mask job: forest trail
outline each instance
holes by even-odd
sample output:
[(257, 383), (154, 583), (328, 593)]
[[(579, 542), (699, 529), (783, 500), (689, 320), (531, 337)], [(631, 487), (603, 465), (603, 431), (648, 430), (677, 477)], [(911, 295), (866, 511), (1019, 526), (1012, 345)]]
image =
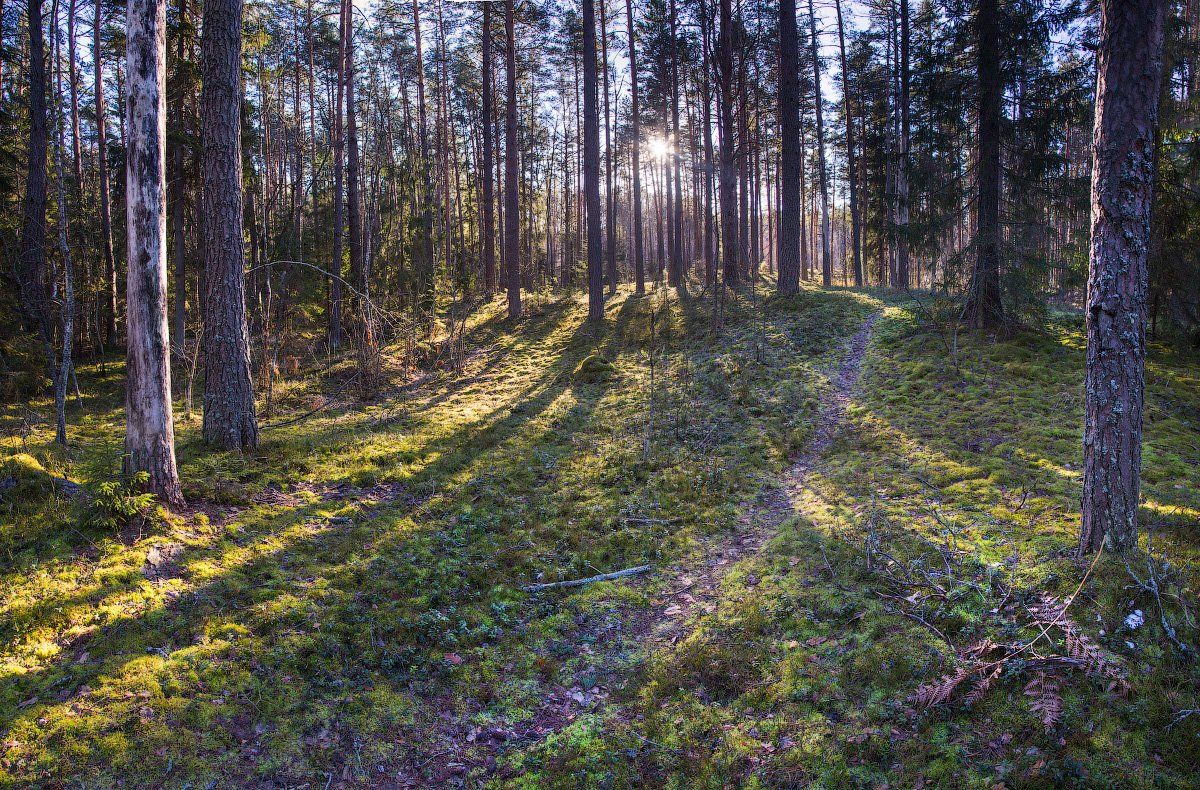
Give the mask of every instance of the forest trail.
[(830, 377), (830, 389), (816, 419), (816, 432), (805, 448), (791, 459), (790, 465), (774, 485), (768, 484), (762, 488), (756, 501), (751, 503), (739, 520), (740, 530), (733, 536), (714, 536), (713, 543), (702, 550), (703, 560), (697, 567), (676, 567), (675, 591), (667, 605), (660, 607), (648, 637), (656, 644), (677, 643), (687, 632), (687, 622), (700, 611), (711, 611), (722, 581), (729, 570), (742, 560), (759, 552), (778, 531), (783, 523), (796, 514), (800, 495), (809, 472), (826, 452), (842, 428), (846, 409), (859, 378), (874, 324), (881, 312), (872, 312), (845, 345), (845, 349)]
[[(1166, 637), (1121, 625), (1134, 607), (1152, 611), (1153, 600), (1101, 597), (1128, 584), (1123, 567), (1092, 578), (1076, 620), (1128, 667), (1134, 705), (1154, 704), (1145, 747), (1114, 760), (1106, 736), (1062, 747), (1025, 700), (1024, 678), (1007, 681), (976, 710), (915, 711), (904, 700), (949, 671), (978, 639), (1034, 638), (1021, 602), (1073, 592), (1081, 573), (1068, 556), (1077, 532), (1082, 323), (1072, 317), (1005, 342), (964, 337), (956, 365), (899, 296), (806, 288), (793, 299), (735, 298), (718, 323), (712, 301), (620, 297), (607, 305), (608, 331), (587, 332), (584, 301), (570, 297), (533, 305), (526, 321), (508, 322), (498, 299), (471, 318), (463, 370), (401, 383), (374, 404), (336, 400), (351, 364), (290, 380), (279, 397), (280, 421), (332, 402), (306, 419), (270, 428), (261, 452), (237, 455), (204, 448), (197, 419), (179, 421), (187, 509), (123, 529), (85, 522), (56, 496), (30, 496), (15, 505), (16, 528), (0, 527), (0, 551), (11, 556), (0, 586), (0, 727), (11, 734), (0, 751), (0, 786), (56, 786), (55, 766), (68, 765), (86, 786), (191, 786), (356, 788), (726, 786), (872, 785), (903, 774), (901, 785), (938, 784), (964, 765), (942, 760), (945, 746), (982, 756), (967, 769), (985, 787), (1017, 772), (1035, 785), (1076, 758), (1098, 776), (1185, 777), (1195, 731), (1170, 723), (1177, 710), (1196, 706), (1180, 689)], [(1180, 513), (1162, 535), (1189, 570), (1198, 567), (1193, 541), (1196, 382), (1194, 363), (1154, 352), (1149, 497), (1162, 514)], [(23, 440), (46, 473), (93, 484), (107, 480), (125, 417), (120, 378), (111, 362), (80, 369), (89, 400), (80, 460), (67, 465), (50, 452), (52, 423)], [(1088, 676), (1063, 671), (1064, 727), (1117, 726), (1125, 705)], [(649, 565), (652, 572), (611, 582), (530, 592), (529, 586)], [(936, 595), (914, 597), (903, 571), (928, 573), (955, 605)], [(863, 562), (868, 540), (903, 566), (892, 574)], [(11, 403), (0, 417), (19, 426), (27, 404)], [(1135, 672), (1158, 651), (1163, 674)], [(115, 751), (111, 739), (137, 731)]]
[[(656, 651), (668, 649), (689, 634), (697, 616), (713, 612), (719, 599), (721, 584), (731, 569), (760, 552), (798, 510), (800, 495), (810, 470), (815, 467), (842, 429), (846, 410), (858, 382), (875, 323), (882, 313), (875, 310), (849, 339), (829, 375), (830, 388), (816, 418), (816, 432), (803, 450), (791, 458), (789, 467), (773, 482), (764, 486), (755, 501), (746, 503), (735, 534), (714, 534), (698, 551), (699, 558), (664, 568), (658, 579), (646, 576), (629, 582), (629, 586), (651, 593), (655, 605), (628, 613), (628, 620), (620, 627), (621, 635), (596, 650), (595, 662), (608, 665), (607, 681), (590, 694), (578, 688), (548, 688), (541, 708), (515, 732), (517, 737), (481, 760), (487, 766), (509, 749), (535, 750), (585, 714), (599, 718), (610, 715), (621, 719), (633, 715), (619, 701), (634, 676), (637, 667), (652, 659)], [(450, 765), (481, 761), (478, 744), (463, 743), (430, 757)], [(596, 634), (580, 632), (578, 650), (591, 651), (590, 641)], [(420, 786), (422, 777), (416, 772), (399, 786)], [(474, 749), (473, 761), (466, 758), (466, 750)]]

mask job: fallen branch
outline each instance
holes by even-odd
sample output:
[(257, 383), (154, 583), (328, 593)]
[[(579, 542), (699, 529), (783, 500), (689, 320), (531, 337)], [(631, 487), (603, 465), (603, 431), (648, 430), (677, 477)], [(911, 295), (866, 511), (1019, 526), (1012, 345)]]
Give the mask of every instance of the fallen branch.
[(646, 573), (651, 570), (651, 565), (642, 565), (613, 572), (596, 575), (587, 578), (529, 585), (521, 588), (524, 592), (538, 592), (549, 589), (577, 587), (596, 582), (605, 581)]
[(1200, 714), (1200, 709), (1183, 709), (1176, 712), (1172, 720), (1167, 727), (1168, 732), (1192, 715)]

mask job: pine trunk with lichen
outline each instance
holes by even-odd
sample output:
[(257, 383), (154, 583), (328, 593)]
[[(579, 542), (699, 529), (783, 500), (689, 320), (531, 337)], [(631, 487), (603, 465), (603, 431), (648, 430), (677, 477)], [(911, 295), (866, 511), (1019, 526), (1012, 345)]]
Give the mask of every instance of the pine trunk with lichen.
[(1102, 544), (1120, 553), (1136, 545), (1144, 390), (1147, 259), (1154, 174), (1154, 144), (1162, 69), (1162, 49), (1165, 3), (1161, 0), (1106, 0), (1102, 4), (1102, 23), (1093, 142), (1091, 241), (1086, 312), (1087, 336), (1082, 524), (1079, 547), (1081, 552), (1097, 551)]

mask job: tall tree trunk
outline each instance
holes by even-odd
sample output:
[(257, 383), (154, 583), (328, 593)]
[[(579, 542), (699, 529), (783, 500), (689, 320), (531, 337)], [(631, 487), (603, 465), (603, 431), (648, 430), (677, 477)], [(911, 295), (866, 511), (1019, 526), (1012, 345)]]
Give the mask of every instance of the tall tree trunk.
[[(56, 76), (54, 98), (56, 134), (56, 144), (54, 154), (57, 188), (57, 211), (58, 241), (63, 265), (64, 285), (61, 325), (61, 355), (54, 387), (56, 427), (56, 442), (64, 448), (67, 443), (65, 413), (66, 394), (72, 371), (72, 352), (75, 330), (75, 317), (76, 307), (74, 266), (69, 238), (70, 230), (70, 216), (63, 162), (65, 141), (60, 48), (58, 44), (58, 21), (54, 19)], [(73, 41), (73, 21), (69, 21)]]
[(417, 77), (418, 131), (421, 164), (422, 186), (420, 221), (419, 254), (416, 268), (420, 284), (420, 307), (427, 315), (430, 332), (434, 325), (432, 320), (436, 305), (436, 289), (434, 238), (434, 188), (432, 178), (432, 164), (428, 136), (428, 123), (425, 90), (424, 63), (418, 0), (412, 0)]
[(607, 0), (600, 0), (599, 10), (600, 24), (599, 37), (601, 49), (601, 60), (603, 72), (603, 96), (605, 139), (605, 208), (606, 212), (605, 227), (605, 254), (606, 276), (609, 294), (615, 294), (618, 276), (616, 260), (615, 227), (614, 160), (612, 141), (612, 130), (610, 100), (610, 82), (608, 48)]
[(719, 192), (721, 235), (721, 258), (724, 283), (735, 287), (739, 282), (738, 253), (737, 174), (733, 103), (733, 80), (734, 74), (732, 0), (719, 0), (719, 29), (717, 51), (720, 111), (720, 161)]
[(184, 82), (185, 69), (184, 30), (188, 12), (187, 0), (180, 0), (179, 14), (180, 20), (176, 32), (176, 77), (174, 81), (176, 94), (169, 104), (172, 132), (176, 139), (170, 145), (171, 165), (168, 183), (169, 187), (170, 218), (174, 269), (174, 326), (172, 334), (173, 346), (176, 355), (182, 359), (186, 337), (186, 297), (187, 289), (184, 217), (185, 205), (185, 182), (183, 132), (183, 107), (187, 87)]
[(1162, 82), (1165, 0), (1103, 0), (1094, 129), (1091, 212), (1092, 225), (1086, 317), (1087, 341), (1082, 521), (1080, 552), (1096, 551), (1103, 544), (1119, 552), (1136, 547), (1143, 417), (1147, 268), (1155, 158), (1154, 153), (1159, 96)]
[(81, 202), (83, 186), (81, 140), (79, 102), (79, 86), (76, 31), (77, 17), (77, 0), (71, 0), (68, 4), (67, 34), (68, 50), (68, 82), (70, 94), (70, 116), (72, 135), (72, 163), (75, 181), (75, 201)]
[(94, 83), (97, 147), (99, 176), (98, 183), (101, 233), (100, 246), (105, 283), (105, 344), (110, 347), (115, 346), (117, 339), (117, 276), (112, 228), (107, 145), (107, 114), (103, 83), (103, 50), (101, 44), (102, 16), (103, 2), (96, 2), (93, 35)]
[(674, 196), (672, 203), (672, 242), (668, 276), (669, 284), (686, 290), (685, 271), (683, 261), (683, 223), (681, 159), (681, 148), (682, 142), (680, 134), (679, 113), (680, 95), (678, 69), (678, 17), (676, 0), (670, 0), (671, 30), (670, 78), (672, 142), (669, 148), (673, 172)]
[(632, 197), (633, 224), (632, 237), (636, 294), (645, 293), (645, 276), (643, 242), (642, 191), (640, 172), (640, 119), (638, 75), (635, 31), (632, 4), (634, 0), (626, 0), (626, 17), (629, 42), (629, 62), (631, 89), (631, 115), (633, 139), (631, 145)]
[(245, 305), (245, 281), (242, 182), (241, 119), (242, 0), (205, 0), (203, 11), (201, 120), (202, 124), (202, 215), (204, 260), (203, 341), (205, 365), (203, 435), (207, 443), (224, 449), (237, 450), (257, 447), (258, 436)]
[(521, 271), (519, 252), (520, 217), (518, 203), (518, 177), (520, 144), (517, 138), (517, 93), (515, 19), (515, 0), (505, 0), (506, 62), (507, 100), (506, 104), (505, 167), (506, 202), (505, 211), (505, 249), (509, 318), (518, 318), (522, 315), (521, 292)]
[(964, 310), (964, 318), (973, 329), (990, 329), (999, 326), (1004, 319), (1000, 291), (1000, 129), (1003, 86), (1000, 68), (1000, 32), (998, 0), (980, 0), (977, 16), (978, 132), (976, 218), (976, 258)]
[[(359, 329), (363, 332), (369, 331), (365, 317), (368, 306), (362, 302), (369, 297), (369, 273), (366, 267), (363, 246), (362, 202), (360, 192), (360, 162), (358, 138), (357, 110), (355, 93), (356, 73), (356, 55), (354, 37), (353, 0), (344, 0), (348, 6), (347, 10), (345, 68), (346, 132), (346, 168), (348, 243), (350, 279), (359, 295), (354, 299), (357, 306), (355, 321), (360, 324)], [(366, 340), (365, 336), (359, 339)]]
[(828, 180), (825, 156), (823, 114), (818, 33), (813, 4), (813, 0), (809, 0), (809, 13), (811, 32), (811, 53), (814, 77), (817, 159), (819, 185), (821, 205), (821, 266), (823, 287), (832, 286), (832, 271)]
[(587, 247), (588, 320), (593, 323), (603, 321), (604, 313), (601, 250), (602, 241), (600, 221), (599, 174), (599, 140), (597, 90), (596, 31), (594, 0), (582, 0), (583, 33), (584, 163), (584, 188), (586, 209)]
[(711, 19), (707, 0), (700, 0), (699, 6), (701, 33), (702, 79), (700, 80), (703, 106), (701, 115), (703, 130), (704, 162), (704, 250), (705, 281), (706, 286), (715, 286), (717, 274), (713, 220), (714, 179), (714, 162), (712, 132), (712, 88), (713, 80), (708, 78), (711, 73), (712, 64), (711, 39)]
[(37, 332), (48, 354), (53, 369), (53, 327), (46, 271), (46, 209), (48, 184), (47, 167), (48, 138), (46, 100), (47, 89), (41, 0), (30, 0), (27, 11), (29, 47), (28, 78), (28, 98), (29, 130), (27, 140), (27, 173), (20, 243), (20, 265), (17, 269), (22, 308), (27, 324)]
[(333, 217), (334, 221), (332, 249), (328, 340), (331, 351), (339, 349), (343, 343), (342, 300), (342, 275), (344, 232), (345, 228), (343, 191), (344, 169), (343, 108), (344, 99), (347, 10), (344, 2), (339, 2), (339, 37), (338, 60), (335, 67), (335, 77), (336, 81), (333, 126)]
[(166, 226), (165, 207), (165, 49), (166, 15), (165, 0), (128, 0), (126, 35), (126, 107), (127, 299), (127, 332), (125, 472), (147, 472), (149, 489), (174, 506), (183, 504), (175, 456), (167, 316)]
[(842, 0), (835, 0), (838, 29), (840, 58), (842, 77), (843, 109), (846, 137), (850, 219), (851, 219), (851, 239), (855, 287), (861, 288), (864, 284), (862, 253), (861, 213), (858, 200), (857, 155), (855, 136), (854, 116), (846, 53), (844, 25), (842, 10)]
[(899, 0), (900, 14), (899, 48), (900, 52), (898, 72), (900, 125), (896, 169), (896, 208), (897, 286), (903, 290), (909, 287), (909, 252), (908, 235), (909, 213), (909, 187), (908, 182), (910, 125), (909, 74), (909, 0)]
[(497, 284), (495, 249), (495, 231), (492, 130), (493, 112), (491, 2), (483, 2), (482, 7), (482, 109), (481, 113), (482, 133), (482, 160), (479, 176), (482, 182), (483, 258), (485, 293), (489, 298), (496, 292)]
[(800, 261), (800, 243), (799, 234), (802, 210), (800, 184), (800, 171), (803, 165), (800, 135), (798, 36), (795, 0), (779, 0), (780, 43), (779, 70), (779, 124), (781, 140), (781, 189), (778, 240), (778, 290), (780, 294), (796, 293), (799, 289)]

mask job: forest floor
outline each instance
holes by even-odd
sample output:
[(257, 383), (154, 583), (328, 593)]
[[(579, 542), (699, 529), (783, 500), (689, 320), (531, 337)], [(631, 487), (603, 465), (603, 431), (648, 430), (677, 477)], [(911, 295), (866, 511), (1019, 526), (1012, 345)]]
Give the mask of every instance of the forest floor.
[[(199, 442), (199, 417), (177, 403), (179, 456), (188, 509), (127, 519), (140, 505), (117, 484), (123, 426), (122, 364), (112, 359), (80, 366), (81, 401), (68, 407), (70, 451), (53, 448), (52, 404), (44, 398), (0, 403), (0, 476), (18, 484), (0, 495), (0, 787), (510, 787), (1193, 786), (1200, 754), (1200, 672), (1190, 608), (1200, 581), (1200, 360), (1155, 345), (1148, 365), (1143, 518), (1146, 550), (1129, 560), (1073, 557), (1078, 520), (1083, 342), (1081, 318), (1055, 314), (1043, 328), (997, 340), (930, 329), (910, 300), (881, 292), (807, 289), (787, 300), (748, 290), (721, 301), (622, 291), (608, 303), (605, 329), (588, 329), (582, 300), (540, 298), (521, 322), (505, 321), (499, 299), (470, 317), (461, 370), (389, 371), (391, 384), (367, 405), (352, 400), (352, 360), (320, 360), (275, 388), (256, 453), (212, 453)], [(525, 587), (649, 565), (648, 573), (576, 587), (527, 591)], [(69, 501), (46, 472), (83, 484), (90, 494)]]

